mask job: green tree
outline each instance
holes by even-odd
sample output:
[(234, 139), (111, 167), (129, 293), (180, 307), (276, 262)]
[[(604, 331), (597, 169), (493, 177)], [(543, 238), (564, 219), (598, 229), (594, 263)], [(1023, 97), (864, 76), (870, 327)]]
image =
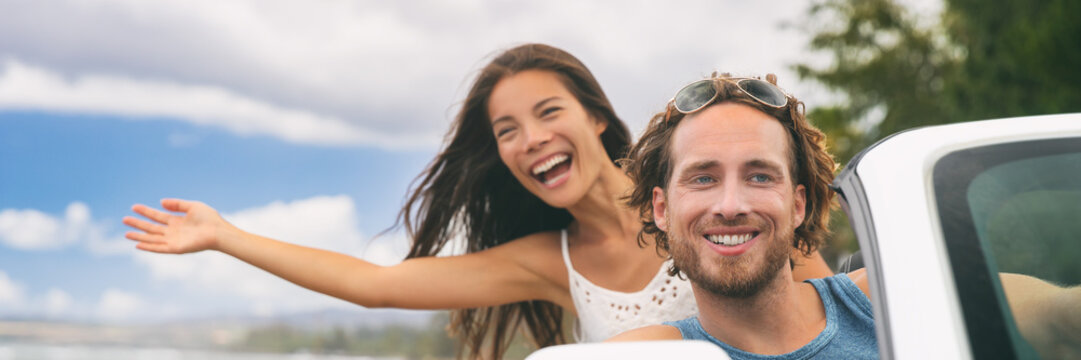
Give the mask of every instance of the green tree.
[[(805, 30), (815, 34), (809, 45), (811, 51), (827, 55), (831, 61), (825, 68), (804, 62), (793, 66), (801, 78), (817, 81), (846, 97), (842, 104), (809, 108), (808, 117), (830, 137), (829, 147), (843, 166), (857, 153), (887, 135), (919, 126), (1004, 117), (1081, 111), (1081, 49), (1077, 39), (1081, 39), (1081, 2), (1074, 0), (946, 0), (941, 19), (923, 19), (891, 0), (823, 0), (811, 6)], [(833, 248), (824, 249), (823, 254), (829, 259), (837, 252), (856, 248), (843, 213), (835, 212)]]
[(945, 100), (966, 120), (1081, 111), (1081, 27), (1081, 2), (1074, 0), (1008, 0), (1004, 1), (948, 0), (944, 21), (952, 40), (964, 48), (966, 54), (959, 69), (948, 82), (950, 96)]
[(847, 162), (854, 154), (885, 135), (912, 127), (948, 122), (954, 118), (942, 101), (946, 82), (956, 70), (961, 51), (952, 46), (939, 28), (921, 28), (905, 9), (889, 0), (829, 0), (812, 6), (810, 12), (814, 24), (821, 24), (809, 29), (815, 33), (810, 45), (811, 50), (829, 54), (833, 63), (825, 68), (817, 68), (807, 64), (799, 64), (794, 67), (802, 78), (815, 80), (845, 95), (847, 100), (841, 105), (812, 108), (807, 116), (831, 138), (831, 150), (842, 163)]
[(824, 68), (803, 63), (793, 66), (802, 78), (817, 81), (844, 95), (847, 100), (841, 105), (811, 108), (808, 116), (833, 139), (832, 150), (845, 163), (858, 151), (887, 135), (918, 126), (1004, 117), (1081, 111), (1081, 47), (1078, 42), (1081, 37), (1081, 2), (1074, 0), (946, 0), (941, 19), (922, 19), (891, 0), (825, 0), (810, 7), (810, 22), (804, 26), (815, 34), (809, 46), (812, 51), (828, 54), (832, 62)]

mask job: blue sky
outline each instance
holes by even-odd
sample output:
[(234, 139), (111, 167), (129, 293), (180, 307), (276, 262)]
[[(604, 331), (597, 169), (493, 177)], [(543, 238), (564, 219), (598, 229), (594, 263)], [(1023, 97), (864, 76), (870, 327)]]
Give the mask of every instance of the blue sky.
[[(513, 3), (495, 0), (434, 2), (240, 0), (228, 2), (84, 0), (0, 1), (0, 317), (112, 322), (192, 318), (227, 314), (269, 316), (331, 308), (362, 309), (300, 289), (216, 252), (174, 256), (136, 252), (120, 222), (134, 203), (156, 204), (163, 196), (206, 201), (243, 229), (283, 240), (343, 252), (386, 265), (404, 255), (408, 240), (396, 232), (373, 241), (372, 236), (392, 224), (410, 182), (435, 154), (471, 78), (493, 53), (524, 42), (544, 42), (569, 50), (590, 67), (635, 134), (680, 86), (719, 70), (745, 75), (778, 74), (781, 85), (813, 107), (839, 100), (819, 86), (799, 81), (789, 65), (817, 57), (806, 53), (807, 33), (799, 29), (806, 9), (781, 0), (751, 2), (702, 0), (619, 3), (600, 1)], [(934, 16), (939, 1), (917, 0), (913, 16)]]
[[(10, 213), (36, 211), (57, 221), (60, 234), (67, 229), (85, 233), (100, 229), (100, 240), (89, 234), (76, 234), (74, 239), (50, 239), (38, 248), (10, 245), (0, 249), (0, 269), (20, 288), (19, 305), (4, 307), (3, 316), (52, 316), (41, 299), (52, 290), (64, 291), (71, 299), (70, 317), (93, 319), (106, 312), (96, 305), (108, 290), (135, 296), (141, 304), (160, 303), (208, 295), (198, 292), (172, 293), (177, 279), (156, 277), (138, 262), (133, 262), (131, 244), (121, 238), (125, 229), (119, 221), (135, 202), (154, 204), (164, 195), (204, 200), (226, 214), (279, 202), (288, 203), (326, 196), (350, 199), (355, 206), (356, 227), (369, 236), (391, 226), (408, 184), (433, 155), (434, 150), (387, 151), (378, 149), (299, 146), (264, 136), (237, 136), (221, 130), (167, 119), (137, 119), (101, 115), (57, 114), (39, 111), (0, 111), (0, 203)], [(72, 225), (66, 212), (82, 203), (90, 213), (89, 225)], [(375, 254), (376, 260), (391, 261), (385, 254)], [(191, 312), (226, 310), (206, 307)], [(303, 244), (305, 238), (289, 239)], [(87, 304), (80, 310), (74, 304)], [(364, 202), (380, 206), (362, 206)]]

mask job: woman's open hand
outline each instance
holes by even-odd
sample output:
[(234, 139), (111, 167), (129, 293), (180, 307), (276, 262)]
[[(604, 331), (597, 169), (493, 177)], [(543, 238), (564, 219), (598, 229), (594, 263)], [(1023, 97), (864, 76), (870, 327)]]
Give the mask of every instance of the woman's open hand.
[(221, 217), (216, 210), (201, 202), (176, 199), (162, 199), (162, 209), (182, 214), (174, 214), (151, 208), (141, 204), (133, 205), (132, 210), (150, 220), (148, 221), (130, 216), (123, 217), (123, 223), (140, 231), (126, 232), (125, 237), (139, 242), (137, 248), (146, 251), (161, 253), (182, 254), (217, 248), (221, 235), (232, 226)]

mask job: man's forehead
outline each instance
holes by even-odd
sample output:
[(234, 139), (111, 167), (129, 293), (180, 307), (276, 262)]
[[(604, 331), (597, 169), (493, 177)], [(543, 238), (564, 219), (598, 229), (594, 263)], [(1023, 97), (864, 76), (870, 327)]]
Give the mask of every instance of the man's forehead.
[(768, 115), (746, 105), (731, 103), (724, 103), (707, 108), (682, 120), (673, 135), (670, 149), (673, 162), (676, 170), (686, 167), (700, 167), (704, 165), (722, 165), (736, 161), (741, 164), (757, 160), (785, 164), (788, 150), (787, 133), (779, 121)]

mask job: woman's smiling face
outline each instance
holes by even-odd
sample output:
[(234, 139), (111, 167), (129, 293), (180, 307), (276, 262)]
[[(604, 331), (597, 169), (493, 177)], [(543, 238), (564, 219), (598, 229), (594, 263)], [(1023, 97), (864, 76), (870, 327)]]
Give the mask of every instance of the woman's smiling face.
[(542, 70), (526, 70), (504, 77), (495, 85), (488, 101), (488, 112), (501, 160), (524, 187), (551, 206), (562, 208), (570, 207), (579, 201), (596, 180), (604, 162), (612, 163), (599, 139), (607, 124), (596, 120), (564, 85), (556, 73)]

